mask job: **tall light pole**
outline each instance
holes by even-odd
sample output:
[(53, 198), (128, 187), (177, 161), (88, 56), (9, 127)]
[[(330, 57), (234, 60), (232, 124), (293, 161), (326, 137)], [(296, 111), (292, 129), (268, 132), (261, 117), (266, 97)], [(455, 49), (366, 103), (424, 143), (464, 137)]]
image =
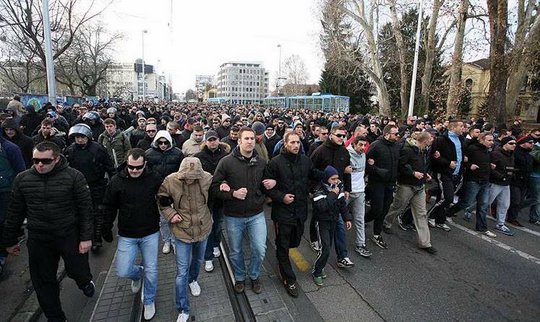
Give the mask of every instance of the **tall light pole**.
[(281, 44), (278, 44), (277, 46), (279, 49), (279, 54), (278, 69), (278, 73), (276, 85), (277, 89), (277, 94), (279, 97), (280, 92), (279, 91), (281, 76), (281, 60), (282, 48)]
[(414, 59), (410, 95), (409, 105), (408, 116), (412, 116), (414, 112), (414, 103), (416, 83), (416, 77), (418, 66), (419, 47), (420, 43), (421, 30), (422, 18), (423, 4), (423, 0), (420, 0), (419, 3), (418, 18), (416, 36), (415, 52)]
[(42, 0), (42, 10), (44, 30), (44, 40), (46, 60), (47, 85), (48, 89), (48, 96), (50, 104), (56, 105), (56, 87), (55, 80), (54, 63), (52, 51), (51, 32), (49, 14), (49, 9), (48, 0)]
[(145, 65), (144, 48), (144, 35), (149, 31), (145, 30), (142, 30), (142, 90), (143, 102), (145, 99)]

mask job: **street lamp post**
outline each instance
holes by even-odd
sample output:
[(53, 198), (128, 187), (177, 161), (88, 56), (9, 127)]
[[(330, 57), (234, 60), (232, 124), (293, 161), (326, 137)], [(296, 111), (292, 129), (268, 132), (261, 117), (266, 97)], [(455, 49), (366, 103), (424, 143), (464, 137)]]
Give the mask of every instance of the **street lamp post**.
[(417, 26), (416, 37), (415, 50), (413, 66), (411, 86), (409, 104), (408, 116), (413, 116), (414, 112), (414, 103), (416, 83), (418, 65), (419, 51), (421, 31), (422, 18), (423, 4), (423, 0), (420, 0), (419, 3), (418, 17)]
[(54, 63), (52, 51), (51, 35), (51, 31), (49, 13), (49, 9), (48, 0), (42, 0), (42, 9), (44, 32), (44, 39), (46, 64), (47, 82), (49, 101), (51, 104), (56, 105), (56, 87), (55, 80)]
[(149, 31), (145, 30), (142, 30), (142, 90), (143, 102), (145, 99), (145, 65), (144, 48), (144, 35)]
[(278, 69), (278, 73), (276, 85), (277, 89), (277, 95), (278, 97), (280, 93), (279, 91), (281, 76), (281, 60), (282, 48), (281, 44), (278, 44), (277, 46), (279, 49), (279, 54)]

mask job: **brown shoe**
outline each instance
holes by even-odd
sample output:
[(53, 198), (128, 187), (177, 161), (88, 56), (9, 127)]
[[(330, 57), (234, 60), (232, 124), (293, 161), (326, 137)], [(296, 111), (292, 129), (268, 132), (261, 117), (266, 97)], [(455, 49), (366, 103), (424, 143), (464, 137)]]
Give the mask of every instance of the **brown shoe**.
[(243, 293), (245, 288), (245, 284), (244, 281), (237, 281), (234, 286), (234, 291), (237, 293)]
[(259, 294), (262, 292), (262, 286), (259, 278), (255, 279), (251, 279), (251, 283), (252, 289), (254, 293)]

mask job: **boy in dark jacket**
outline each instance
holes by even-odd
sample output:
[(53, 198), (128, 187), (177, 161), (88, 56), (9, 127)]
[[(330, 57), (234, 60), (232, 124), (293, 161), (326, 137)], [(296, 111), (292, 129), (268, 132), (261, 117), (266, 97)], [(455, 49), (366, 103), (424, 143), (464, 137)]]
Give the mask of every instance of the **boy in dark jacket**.
[(328, 260), (334, 237), (338, 217), (341, 215), (346, 224), (346, 229), (349, 230), (352, 226), (352, 219), (348, 210), (346, 203), (343, 185), (339, 178), (338, 171), (333, 167), (329, 165), (324, 169), (324, 178), (316, 188), (313, 198), (313, 214), (315, 221), (315, 226), (321, 247), (314, 265), (312, 273), (315, 284), (319, 286), (323, 286), (323, 280), (326, 276), (323, 270)]

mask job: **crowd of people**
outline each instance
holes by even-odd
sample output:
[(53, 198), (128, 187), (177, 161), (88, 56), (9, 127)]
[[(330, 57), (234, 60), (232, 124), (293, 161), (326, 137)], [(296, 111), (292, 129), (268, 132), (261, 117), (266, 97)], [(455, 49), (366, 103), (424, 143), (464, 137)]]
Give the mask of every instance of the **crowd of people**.
[[(207, 105), (200, 103), (143, 102), (58, 105), (47, 104), (37, 111), (33, 106), (23, 107), (15, 97), (1, 116), (2, 130), (0, 137), (0, 269), (4, 267), (8, 254), (18, 255), (24, 234), (21, 229), (26, 221), (30, 274), (40, 305), (49, 321), (65, 321), (66, 317), (61, 307), (56, 273), (59, 257), (63, 258), (68, 276), (74, 279), (85, 296), (93, 297), (95, 289), (88, 261), (88, 251), (99, 253), (101, 247), (117, 238), (117, 272), (120, 277), (131, 279), (131, 289), (135, 294), (144, 288), (144, 318), (154, 317), (158, 275), (158, 253), (174, 253), (177, 270), (176, 283), (176, 307), (179, 313), (178, 321), (189, 321), (189, 292), (193, 297), (202, 294), (198, 279), (201, 268), (212, 273), (215, 259), (221, 255), (220, 246), (223, 226), (226, 233), (236, 292), (244, 293), (247, 279), (254, 293), (264, 291), (259, 277), (267, 246), (267, 229), (274, 228), (276, 253), (280, 276), (287, 293), (294, 297), (299, 296), (299, 288), (288, 250), (300, 245), (308, 217), (310, 247), (318, 253), (311, 272), (315, 284), (322, 287), (326, 275), (324, 270), (334, 245), (338, 268), (349, 268), (355, 265), (348, 252), (346, 230), (353, 229), (354, 251), (364, 258), (372, 256), (366, 240), (383, 249), (390, 247), (382, 234), (392, 234), (395, 220), (401, 229), (417, 232), (417, 247), (432, 255), (437, 253), (430, 236), (430, 228), (451, 231), (447, 221), (463, 210), (465, 220), (471, 221), (474, 212), (476, 230), (492, 238), (498, 233), (514, 235), (510, 226), (520, 226), (521, 210), (529, 206), (528, 221), (540, 226), (540, 128), (525, 133), (518, 119), (509, 127), (491, 124), (482, 119), (461, 119), (435, 120), (428, 116), (407, 118), (404, 122), (380, 116), (254, 106)], [(264, 212), (265, 206), (271, 207), (272, 227), (267, 227)], [(243, 245), (248, 240), (251, 260), (246, 268)], [(489, 230), (487, 215), (496, 217), (496, 224)], [(138, 252), (142, 257), (141, 264), (135, 263)], [(367, 232), (368, 223), (372, 223), (372, 235)], [(116, 222), (117, 236), (112, 233)]]

